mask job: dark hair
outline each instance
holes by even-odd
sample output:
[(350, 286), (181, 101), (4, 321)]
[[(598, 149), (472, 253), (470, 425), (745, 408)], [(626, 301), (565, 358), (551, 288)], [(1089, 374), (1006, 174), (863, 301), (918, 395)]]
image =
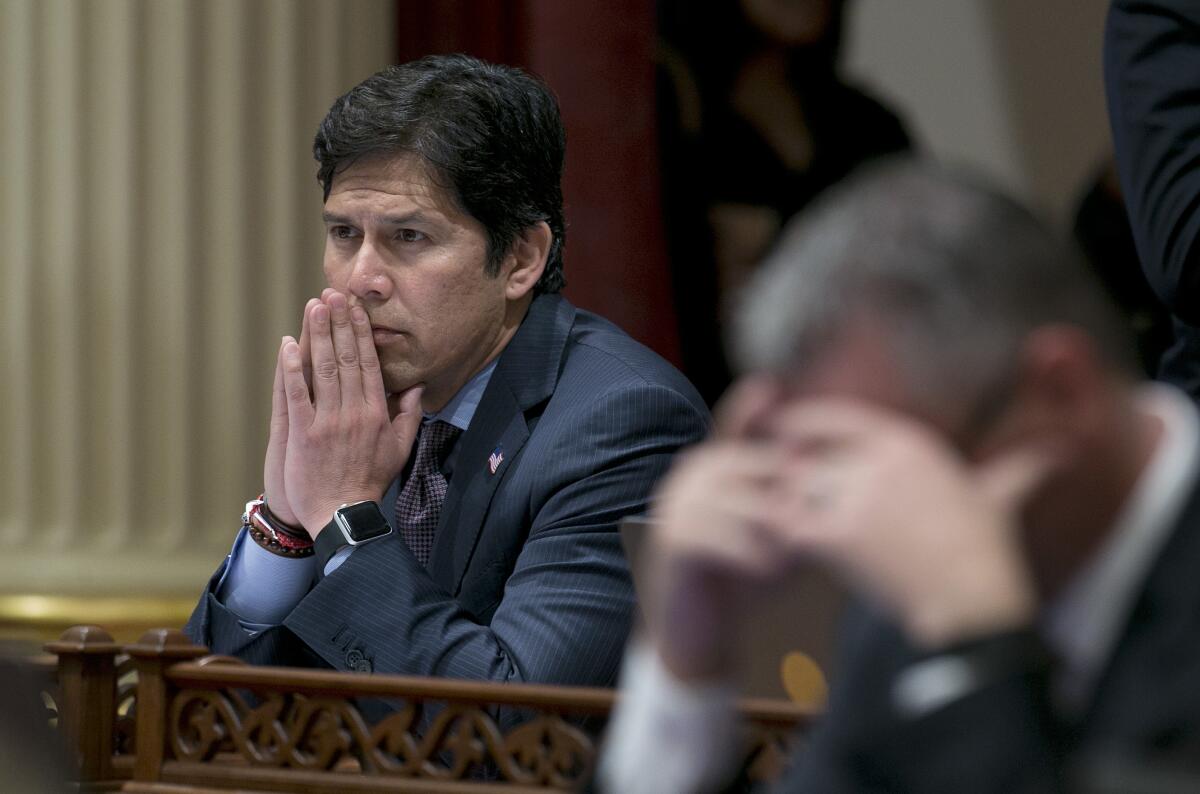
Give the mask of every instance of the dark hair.
[(487, 274), (495, 275), (519, 233), (544, 220), (554, 235), (544, 272), (535, 286), (535, 293), (557, 293), (564, 285), (562, 251), (565, 235), (561, 181), (566, 139), (556, 100), (545, 83), (519, 69), (485, 62), (467, 55), (437, 55), (386, 68), (370, 77), (336, 100), (318, 129), (313, 148), (325, 199), (329, 196), (334, 175), (362, 155), (407, 153), (419, 156), (460, 207), (484, 226), (488, 236)]

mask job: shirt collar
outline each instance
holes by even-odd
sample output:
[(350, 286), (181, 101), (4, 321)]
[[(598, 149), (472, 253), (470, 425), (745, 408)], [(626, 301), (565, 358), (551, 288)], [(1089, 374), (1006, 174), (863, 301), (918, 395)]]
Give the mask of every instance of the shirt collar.
[(468, 381), (450, 400), (441, 410), (434, 414), (424, 413), (422, 422), (443, 421), (466, 432), (498, 362), (498, 357), (490, 362), (487, 366)]
[(1136, 397), (1139, 409), (1162, 420), (1161, 439), (1100, 549), (1045, 611), (1042, 624), (1045, 638), (1063, 662), (1063, 676), (1056, 684), (1057, 693), (1068, 707), (1081, 705), (1110, 655), (1150, 568), (1168, 538), (1196, 478), (1200, 455), (1200, 418), (1192, 402), (1175, 388), (1159, 384), (1145, 386)]

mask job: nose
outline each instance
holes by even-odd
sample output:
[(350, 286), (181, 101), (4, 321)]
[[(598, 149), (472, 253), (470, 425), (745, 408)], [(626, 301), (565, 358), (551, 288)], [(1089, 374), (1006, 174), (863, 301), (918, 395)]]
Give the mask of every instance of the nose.
[(351, 271), (346, 287), (350, 294), (364, 303), (376, 303), (386, 301), (391, 295), (393, 286), (381, 257), (369, 240), (365, 240), (357, 250), (351, 263)]

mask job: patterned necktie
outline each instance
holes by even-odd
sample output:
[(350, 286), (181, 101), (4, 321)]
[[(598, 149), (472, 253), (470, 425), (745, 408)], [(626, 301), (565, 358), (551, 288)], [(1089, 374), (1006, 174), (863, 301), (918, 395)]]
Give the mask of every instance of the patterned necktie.
[(395, 505), (395, 517), (401, 536), (422, 566), (428, 563), (443, 502), (447, 493), (448, 484), (440, 466), (445, 451), (460, 433), (460, 429), (443, 421), (424, 422), (419, 431), (414, 462), (409, 476), (398, 494)]

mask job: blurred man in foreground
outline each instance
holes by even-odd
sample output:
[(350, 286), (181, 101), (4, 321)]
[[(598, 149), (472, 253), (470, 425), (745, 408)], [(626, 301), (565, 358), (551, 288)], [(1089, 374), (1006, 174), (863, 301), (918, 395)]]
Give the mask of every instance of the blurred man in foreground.
[(1200, 495), (1196, 493), (1197, 415), (1189, 400), (1171, 387), (1139, 384), (1121, 323), (1070, 251), (1018, 206), (968, 181), (908, 162), (869, 172), (836, 189), (785, 235), (741, 305), (734, 348), (747, 377), (725, 403), (717, 437), (684, 457), (659, 489), (646, 604), (647, 636), (628, 653), (622, 709), (614, 722), (600, 780), (612, 791), (693, 791), (721, 785), (733, 746), (727, 681), (737, 662), (738, 626), (759, 587), (786, 575), (798, 560), (817, 557), (837, 569), (860, 597), (847, 620), (827, 714), (782, 784), (785, 791), (1044, 791), (1073, 785), (1128, 761), (1136, 771), (1200, 761)]

